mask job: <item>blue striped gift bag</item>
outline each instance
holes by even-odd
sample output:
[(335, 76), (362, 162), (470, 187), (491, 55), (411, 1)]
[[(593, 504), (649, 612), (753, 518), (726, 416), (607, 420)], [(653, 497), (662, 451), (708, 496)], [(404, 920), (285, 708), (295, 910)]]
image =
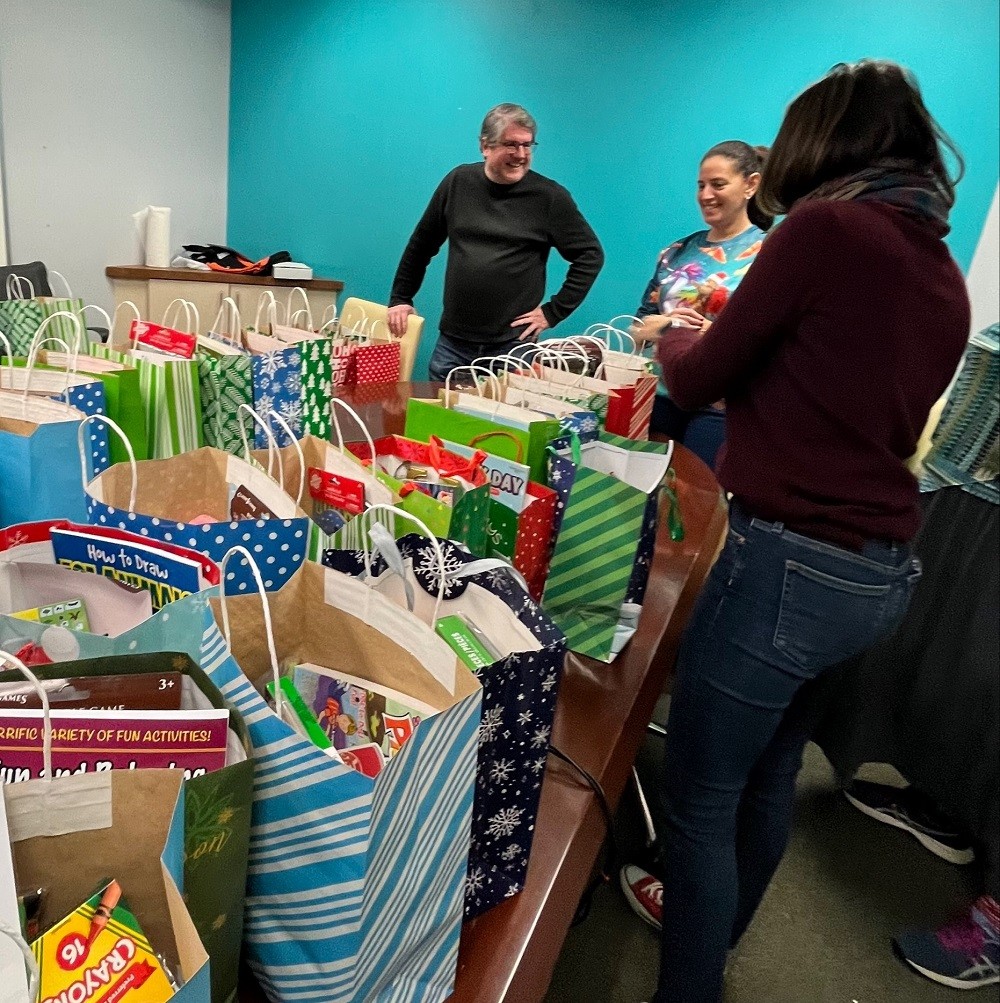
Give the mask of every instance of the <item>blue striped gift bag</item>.
[[(244, 717), (253, 747), (255, 773), (244, 936), (247, 962), (271, 1000), (280, 1003), (436, 1003), (452, 994), (462, 918), (482, 696), (479, 684), (438, 636), (413, 631), (390, 602), (350, 577), (308, 563), (281, 589), (268, 595), (275, 657), (269, 657), (263, 607), (257, 596), (239, 596), (219, 603), (217, 614), (230, 629), (231, 650), (214, 624), (206, 625), (200, 660), (204, 669)], [(434, 708), (374, 781), (329, 757), (281, 720), (254, 688), (273, 675), (275, 662), (324, 666), (403, 693)]]

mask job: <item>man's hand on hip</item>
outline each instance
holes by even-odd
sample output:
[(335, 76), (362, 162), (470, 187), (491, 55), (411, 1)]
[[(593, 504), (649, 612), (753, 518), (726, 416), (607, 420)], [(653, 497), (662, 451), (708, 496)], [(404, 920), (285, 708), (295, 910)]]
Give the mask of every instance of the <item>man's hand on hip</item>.
[(511, 322), (511, 327), (525, 327), (519, 334), (518, 339), (522, 341), (536, 341), (539, 334), (548, 329), (550, 326), (540, 306), (533, 310), (519, 316)]
[(387, 324), (391, 333), (396, 337), (400, 338), (404, 335), (406, 330), (408, 317), (415, 313), (415, 309), (412, 305), (406, 304), (399, 304), (388, 308), (387, 314)]

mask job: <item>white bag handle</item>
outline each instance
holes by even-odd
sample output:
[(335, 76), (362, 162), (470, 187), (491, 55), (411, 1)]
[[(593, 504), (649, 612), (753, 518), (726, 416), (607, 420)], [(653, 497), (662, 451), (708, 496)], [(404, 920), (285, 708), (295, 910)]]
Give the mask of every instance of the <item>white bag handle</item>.
[(337, 307), (335, 301), (325, 308), (321, 320), (321, 330), (329, 324), (337, 320)]
[(300, 443), (285, 418), (272, 408), (266, 415), (268, 422), (275, 421), (289, 438), (298, 456), (300, 473), (298, 491), (296, 497), (296, 505), (300, 507), (305, 484), (306, 465), (303, 451)]
[(259, 297), (256, 310), (253, 328), (257, 333), (261, 333), (260, 321), (262, 309), (265, 310), (265, 321), (268, 322), (272, 329), (277, 320), (277, 304), (272, 290), (264, 290)]
[(39, 340), (36, 335), (30, 346), (25, 368), (25, 384), (21, 395), (27, 401), (30, 389), (31, 381), (36, 371), (37, 357), (42, 345), (49, 344), (54, 344), (62, 348), (69, 358), (65, 372), (65, 385), (62, 394), (66, 404), (70, 406), (69, 391), (73, 378), (76, 374), (78, 362), (78, 354), (72, 353), (66, 342), (60, 338), (52, 336)]
[[(370, 520), (376, 512), (385, 512), (391, 515), (393, 521), (398, 518), (407, 520), (417, 527), (421, 533), (429, 539), (438, 562), (439, 577), (438, 592), (430, 625), (433, 630), (439, 618), (440, 610), (445, 595), (447, 568), (442, 548), (436, 537), (420, 519), (395, 506), (383, 504), (377, 504), (369, 507), (357, 517), (362, 531), (366, 526), (374, 548), (379, 538), (377, 530), (372, 536), (373, 525)], [(371, 577), (372, 554), (362, 542), (366, 574)], [(364, 540), (363, 532), (360, 539)]]
[[(368, 336), (371, 342), (386, 343), (390, 343), (396, 340), (392, 334), (385, 320), (374, 318), (371, 322), (368, 332)], [(384, 337), (377, 334), (380, 326), (384, 333)]]
[[(292, 303), (296, 293), (300, 295), (304, 305), (303, 308), (306, 314), (307, 320), (307, 330), (311, 332), (315, 330), (311, 308), (307, 292), (302, 286), (294, 286), (289, 293), (287, 301), (287, 308), (289, 319), (291, 325), (292, 307)], [(299, 314), (297, 310), (296, 316)]]
[[(73, 328), (74, 336), (73, 340), (75, 353), (78, 355), (80, 351), (82, 334), (82, 326), (79, 319), (75, 314), (65, 311), (58, 311), (45, 318), (39, 326), (31, 340), (31, 346), (44, 340), (43, 335), (44, 331), (58, 319), (69, 319)], [(31, 353), (29, 345), (29, 357)]]
[[(275, 435), (269, 424), (249, 405), (241, 402), (237, 409), (237, 418), (245, 411), (264, 433), (268, 442), (268, 461), (267, 476), (273, 480), (274, 456), (278, 454), (278, 483), (284, 491), (283, 465), (282, 459), (278, 451)], [(238, 421), (246, 462), (253, 463), (248, 437), (242, 419)]]
[(43, 720), (42, 730), (43, 734), (42, 751), (44, 778), (46, 782), (51, 782), (54, 778), (52, 764), (52, 727), (50, 706), (47, 692), (33, 672), (16, 656), (0, 648), (0, 663), (6, 662), (10, 667), (21, 673), (34, 689), (40, 700)]
[(24, 957), (28, 978), (28, 1003), (34, 1003), (38, 996), (40, 975), (38, 967), (31, 949), (20, 933), (0, 920), (0, 934), (4, 935), (14, 942)]
[[(600, 353), (600, 361), (595, 370), (594, 378), (601, 378), (605, 367), (605, 354), (609, 347), (606, 342), (594, 336), (588, 335), (576, 335), (565, 340), (571, 344), (582, 349), (586, 357), (586, 362), (589, 366), (590, 357), (579, 343), (585, 341), (596, 345)], [(586, 377), (586, 365), (581, 375)], [(616, 334), (621, 334), (615, 329), (609, 329)]]
[[(451, 392), (451, 380), (455, 373), (468, 371), (473, 374), (476, 392), (479, 397), (484, 397), (483, 388), (475, 376), (476, 372), (484, 373), (490, 382), (492, 388), (495, 392), (494, 400), (502, 401), (502, 384), (493, 371), (486, 367), (473, 364), (455, 367), (447, 373), (444, 383), (444, 390), (448, 396)], [(446, 408), (447, 406), (447, 395), (446, 397)]]
[(4, 349), (8, 367), (14, 368), (13, 359), (13, 349), (11, 343), (3, 332), (0, 330), (0, 344)]
[[(300, 318), (305, 317), (307, 325), (309, 320), (308, 312), (304, 309), (301, 308), (290, 315), (288, 319), (288, 326), (293, 327), (298, 327)], [(298, 328), (302, 330), (310, 330), (308, 327), (306, 328)]]
[(370, 449), (372, 464), (374, 469), (376, 458), (376, 450), (372, 436), (366, 424), (357, 412), (349, 405), (339, 398), (331, 397), (331, 417), (334, 429), (336, 433), (338, 446), (341, 452), (345, 453), (345, 444), (337, 413), (336, 406), (340, 407), (353, 417), (363, 433), (366, 442)]
[[(191, 304), (187, 300), (178, 297), (172, 300), (165, 309), (161, 321), (161, 326), (189, 333), (197, 333), (192, 327)], [(185, 317), (185, 329), (177, 326), (180, 322), (180, 311), (183, 307)]]
[[(603, 334), (608, 349), (612, 351), (618, 351), (624, 354), (635, 354), (636, 343), (633, 337), (627, 332), (615, 327), (611, 323), (594, 325), (587, 332), (593, 330), (595, 338), (598, 332)], [(628, 315), (621, 315), (618, 319), (629, 317), (641, 323), (637, 318), (632, 318)], [(612, 344), (612, 336), (616, 339), (617, 349)], [(588, 333), (585, 332), (581, 339), (588, 337)], [(631, 348), (624, 348), (626, 344)]]
[(226, 296), (221, 301), (219, 310), (211, 327), (212, 332), (234, 347), (241, 347), (240, 343), (242, 324), (237, 304), (232, 297)]
[[(141, 315), (135, 303), (130, 300), (124, 300), (116, 305), (112, 317), (112, 323), (109, 335), (109, 344), (118, 344), (121, 342), (114, 336), (118, 321), (119, 313), (123, 308), (127, 307), (131, 309), (134, 315), (133, 321), (141, 321)], [(131, 328), (131, 320), (128, 327)]]
[(89, 484), (87, 477), (88, 461), (84, 440), (84, 430), (90, 422), (99, 420), (114, 431), (124, 445), (127, 453), (131, 476), (131, 483), (128, 512), (133, 514), (135, 510), (138, 481), (137, 465), (133, 448), (131, 443), (119, 425), (113, 420), (105, 415), (95, 415), (86, 416), (80, 423), (77, 437), (79, 453), (81, 460), (81, 473), (84, 492), (87, 496)]
[(96, 312), (103, 318), (107, 326), (109, 342), (112, 336), (113, 328), (112, 319), (108, 312), (101, 307), (95, 304), (85, 304), (78, 313), (81, 322), (82, 330), (82, 339), (88, 340), (86, 334), (86, 312), (89, 310)]
[[(7, 276), (6, 283), (7, 295), (9, 299), (32, 299), (36, 298), (33, 283), (27, 277), (18, 275), (12, 273)], [(24, 287), (25, 283), (31, 294), (27, 296), (24, 295)]]
[(72, 290), (68, 281), (61, 273), (53, 269), (48, 269), (48, 274), (50, 278), (54, 276), (58, 278), (62, 283), (65, 289), (66, 295), (64, 298), (72, 300), (74, 298)]
[(249, 551), (244, 546), (234, 546), (223, 557), (220, 563), (220, 580), (219, 593), (223, 632), (231, 653), (231, 637), (227, 605), (226, 580), (226, 569), (229, 559), (235, 554), (240, 554), (248, 565), (255, 580), (262, 603), (264, 623), (274, 682), (274, 697), (277, 716), (281, 721), (284, 702), (280, 684), (280, 673), (274, 638), (271, 614), (269, 603), (259, 567)]

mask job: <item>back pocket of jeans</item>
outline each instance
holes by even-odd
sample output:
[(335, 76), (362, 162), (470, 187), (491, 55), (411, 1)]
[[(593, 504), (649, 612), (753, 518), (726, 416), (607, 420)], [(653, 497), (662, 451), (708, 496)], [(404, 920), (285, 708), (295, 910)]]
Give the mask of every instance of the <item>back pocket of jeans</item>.
[(893, 587), (888, 583), (870, 584), (843, 579), (816, 570), (794, 561), (786, 561), (782, 594), (773, 645), (786, 656), (796, 674), (811, 677), (823, 669), (843, 661), (871, 646), (882, 634), (886, 608)]

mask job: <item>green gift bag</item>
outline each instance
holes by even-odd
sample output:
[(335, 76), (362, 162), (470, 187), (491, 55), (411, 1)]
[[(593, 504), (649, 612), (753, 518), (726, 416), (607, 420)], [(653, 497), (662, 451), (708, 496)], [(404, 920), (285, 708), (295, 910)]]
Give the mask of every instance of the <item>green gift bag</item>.
[(404, 434), (408, 437), (427, 443), (432, 435), (464, 445), (473, 445), (475, 440), (495, 432), (510, 433), (490, 439), (487, 451), (500, 456), (529, 465), (531, 480), (542, 483), (546, 481), (546, 450), (549, 443), (564, 433), (558, 420), (532, 421), (526, 430), (474, 415), (464, 414), (445, 407), (439, 400), (410, 399), (407, 406)]
[(164, 459), (200, 448), (204, 443), (201, 395), (197, 361), (159, 356), (140, 351), (118, 352), (102, 344), (90, 343), (87, 348), (92, 356), (117, 362), (134, 367), (138, 374), (139, 392), (146, 429), (147, 455), (149, 459)]
[[(148, 459), (146, 427), (139, 386), (139, 374), (135, 368), (113, 360), (81, 355), (73, 360), (76, 373), (98, 379), (104, 385), (107, 416), (118, 424), (130, 442), (136, 460)], [(39, 360), (46, 369), (65, 370), (70, 366), (70, 360), (64, 353), (42, 350), (39, 354)], [(109, 443), (110, 463), (128, 462), (128, 450), (114, 435)], [(15, 364), (22, 364), (20, 359)]]

